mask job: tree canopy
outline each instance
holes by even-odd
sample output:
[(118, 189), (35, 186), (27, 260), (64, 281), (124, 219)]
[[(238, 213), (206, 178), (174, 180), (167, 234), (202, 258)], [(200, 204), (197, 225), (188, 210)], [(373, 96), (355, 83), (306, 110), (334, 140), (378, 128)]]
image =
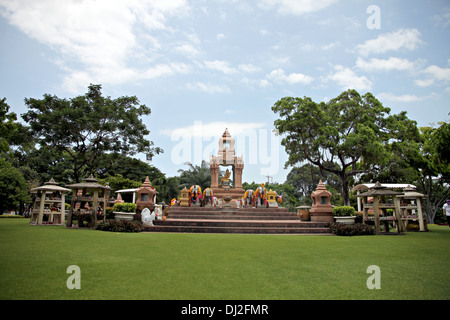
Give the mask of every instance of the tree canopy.
[(83, 167), (87, 167), (90, 175), (94, 172), (95, 162), (100, 155), (109, 152), (127, 155), (133, 155), (140, 152), (152, 155), (160, 153), (162, 149), (153, 147), (153, 143), (145, 137), (150, 133), (140, 117), (151, 114), (150, 108), (139, 104), (138, 98), (134, 96), (126, 96), (113, 99), (109, 97), (104, 97), (101, 92), (101, 85), (95, 85), (91, 84), (88, 88), (88, 92), (84, 95), (69, 99), (63, 99), (45, 93), (43, 99), (26, 98), (25, 103), (30, 110), (21, 116), (28, 123), (40, 146), (47, 146), (65, 153), (74, 162), (73, 179), (78, 182), (81, 178), (80, 172)]
[(361, 96), (356, 90), (348, 90), (327, 102), (315, 102), (309, 97), (299, 98), (285, 97), (275, 103), (271, 109), (281, 117), (273, 123), (280, 133), (285, 135), (282, 140), (282, 144), (285, 148), (289, 156), (286, 165), (296, 165), (308, 162), (318, 167), (321, 173), (325, 171), (335, 174), (341, 178), (344, 204), (349, 205), (349, 178), (362, 173), (374, 170), (376, 166), (388, 164), (392, 154), (390, 146), (395, 142), (402, 142), (404, 132), (406, 129), (414, 131), (415, 123), (406, 118), (405, 114), (398, 116), (390, 116), (390, 109), (383, 106), (370, 92)]

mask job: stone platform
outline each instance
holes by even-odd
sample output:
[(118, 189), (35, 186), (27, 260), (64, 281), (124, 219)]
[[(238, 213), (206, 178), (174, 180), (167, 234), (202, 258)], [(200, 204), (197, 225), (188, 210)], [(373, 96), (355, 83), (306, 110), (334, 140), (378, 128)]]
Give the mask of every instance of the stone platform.
[(145, 227), (145, 232), (170, 232), (193, 233), (227, 233), (250, 234), (331, 234), (328, 224), (323, 222), (314, 222), (300, 221), (297, 213), (291, 213), (285, 208), (222, 208), (200, 207), (171, 207), (166, 221), (160, 220), (153, 221), (155, 226)]

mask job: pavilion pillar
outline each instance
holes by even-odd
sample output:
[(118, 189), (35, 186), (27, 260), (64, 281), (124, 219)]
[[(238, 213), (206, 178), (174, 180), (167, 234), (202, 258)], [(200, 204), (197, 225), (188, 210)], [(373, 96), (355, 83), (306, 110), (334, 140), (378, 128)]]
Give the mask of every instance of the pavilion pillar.
[(375, 225), (375, 231), (376, 235), (380, 235), (380, 223), (379, 204), (379, 198), (378, 196), (374, 196), (373, 199), (374, 221)]
[(360, 193), (360, 190), (357, 190), (357, 204), (358, 212), (359, 212), (363, 211), (361, 209), (361, 197), (359, 197)]
[(397, 224), (397, 229), (399, 233), (404, 231), (404, 226), (403, 222), (401, 218), (400, 211), (400, 199), (395, 196), (393, 196), (393, 200), (395, 208), (395, 213), (394, 213), (398, 223)]
[(234, 176), (235, 174), (234, 181), (234, 187), (237, 188), (242, 188), (242, 173), (243, 169), (241, 165), (235, 165), (234, 170)]
[(44, 190), (42, 190), (41, 195), (40, 207), (38, 217), (38, 225), (42, 225), (43, 219), (43, 214), (45, 205), (45, 201), (46, 191)]
[(210, 188), (213, 189), (218, 188), (218, 181), (219, 165), (215, 163), (211, 163), (210, 167), (211, 177), (211, 184)]
[(64, 225), (65, 223), (65, 193), (63, 192), (61, 192), (61, 224)]
[(423, 213), (422, 208), (421, 198), (419, 197), (416, 198), (416, 199), (418, 214), (419, 219), (419, 223), (420, 231), (426, 231), (425, 229)]
[(76, 190), (72, 190), (72, 195), (71, 202), (69, 210), (68, 218), (66, 223), (66, 227), (72, 227), (72, 221), (73, 213), (75, 202), (75, 200), (74, 202), (77, 192), (76, 194)]
[(98, 190), (94, 190), (93, 200), (91, 216), (92, 218), (92, 228), (94, 228), (94, 230), (97, 226), (97, 219), (98, 201), (98, 196), (99, 192)]

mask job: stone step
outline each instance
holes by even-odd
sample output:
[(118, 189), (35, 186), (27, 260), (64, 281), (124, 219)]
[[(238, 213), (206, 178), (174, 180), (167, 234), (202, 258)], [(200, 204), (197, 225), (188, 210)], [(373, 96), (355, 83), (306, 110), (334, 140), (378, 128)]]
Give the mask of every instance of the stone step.
[(264, 233), (271, 234), (330, 234), (330, 230), (326, 223), (314, 222), (304, 222), (288, 220), (277, 221), (273, 220), (208, 220), (202, 219), (198, 220), (192, 219), (166, 219), (166, 221), (158, 220), (154, 221), (155, 226), (145, 227), (144, 231), (151, 232), (174, 232), (197, 233), (251, 233), (260, 234)]
[(259, 209), (241, 209), (229, 210), (209, 208), (197, 208), (189, 208), (181, 210), (170, 210), (169, 217), (175, 216), (190, 215), (243, 215), (258, 216), (256, 215), (263, 216), (293, 216), (298, 217), (298, 214), (294, 212), (289, 212), (286, 210), (281, 210)]
[(202, 219), (198, 220), (192, 219), (166, 219), (166, 221), (158, 220), (154, 221), (154, 225), (181, 226), (214, 226), (237, 227), (272, 227), (293, 228), (297, 227), (308, 228), (322, 228), (327, 226), (327, 223), (313, 222), (301, 222), (298, 220), (242, 220), (210, 220)]
[(191, 214), (198, 215), (212, 215), (219, 216), (217, 215), (230, 216), (238, 216), (236, 215), (244, 216), (248, 215), (249, 216), (264, 216), (268, 217), (277, 216), (291, 216), (298, 217), (298, 213), (288, 212), (270, 212), (236, 211), (217, 211), (213, 210), (203, 211), (197, 211), (187, 211), (179, 212), (181, 211), (170, 212), (168, 216), (174, 216), (193, 215)]
[[(226, 220), (267, 220), (268, 218), (267, 216), (253, 215), (236, 215), (238, 214), (230, 215), (221, 215), (199, 214), (187, 214), (179, 215), (175, 214), (173, 215), (169, 215), (170, 219), (201, 219), (212, 220), (216, 219), (221, 220), (219, 219)], [(281, 215), (279, 216), (270, 216), (269, 218), (272, 220), (297, 220), (298, 222), (298, 218), (296, 215), (292, 216)]]
[(146, 227), (145, 231), (150, 232), (165, 232), (188, 233), (222, 233), (245, 234), (327, 234), (331, 234), (329, 228), (292, 228), (270, 227), (226, 227), (222, 226), (216, 227), (208, 226), (204, 227), (192, 226), (173, 226), (158, 225), (151, 227)]
[(154, 220), (154, 226), (146, 226), (143, 231), (150, 232), (172, 232), (195, 233), (222, 233), (287, 234), (331, 234), (328, 224), (323, 222), (310, 222), (300, 221), (297, 213), (288, 212), (287, 208), (224, 208), (194, 207), (171, 207), (168, 215), (165, 221), (161, 220)]
[(238, 212), (245, 213), (243, 212), (265, 213), (275, 213), (282, 212), (289, 213), (288, 209), (283, 207), (273, 208), (257, 207), (259, 208), (228, 208), (200, 207), (196, 207), (170, 207), (170, 213), (185, 212), (209, 212), (207, 211), (214, 212)]

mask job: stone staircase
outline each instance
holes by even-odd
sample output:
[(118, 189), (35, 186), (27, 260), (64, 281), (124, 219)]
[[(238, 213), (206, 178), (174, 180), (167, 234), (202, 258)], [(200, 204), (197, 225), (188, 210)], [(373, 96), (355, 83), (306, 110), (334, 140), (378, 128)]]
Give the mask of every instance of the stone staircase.
[(166, 221), (160, 220), (154, 220), (154, 226), (145, 227), (145, 232), (170, 232), (193, 233), (229, 233), (252, 234), (330, 234), (330, 230), (326, 222), (318, 222), (300, 221), (297, 213), (291, 213), (285, 208), (221, 208), (199, 207), (171, 207)]

